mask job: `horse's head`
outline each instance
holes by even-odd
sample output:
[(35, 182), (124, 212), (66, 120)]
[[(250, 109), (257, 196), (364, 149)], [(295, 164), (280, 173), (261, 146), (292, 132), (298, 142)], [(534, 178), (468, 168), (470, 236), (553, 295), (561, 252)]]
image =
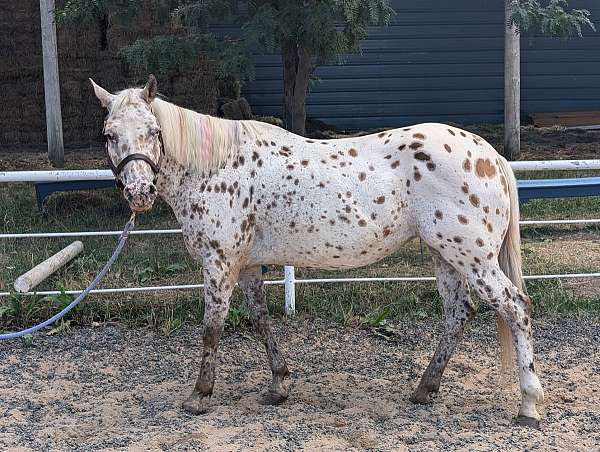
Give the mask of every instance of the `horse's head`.
[(103, 131), (105, 138), (109, 163), (117, 180), (117, 184), (123, 191), (124, 196), (133, 211), (140, 212), (147, 211), (152, 207), (157, 195), (157, 190), (155, 184), (160, 167), (163, 150), (160, 127), (156, 118), (152, 111), (151, 106), (157, 92), (157, 83), (154, 76), (150, 75), (146, 86), (142, 89), (128, 89), (113, 95), (90, 80), (96, 95), (102, 105), (108, 112)]

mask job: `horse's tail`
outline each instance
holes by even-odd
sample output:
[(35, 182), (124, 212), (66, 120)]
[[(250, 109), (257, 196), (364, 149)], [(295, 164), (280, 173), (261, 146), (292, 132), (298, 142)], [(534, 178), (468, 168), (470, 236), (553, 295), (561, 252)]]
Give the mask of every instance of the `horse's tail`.
[[(517, 184), (513, 171), (508, 162), (502, 156), (499, 159), (503, 175), (505, 176), (510, 202), (509, 225), (500, 250), (499, 257), (499, 265), (504, 273), (519, 290), (525, 293), (525, 286), (522, 271), (521, 244), (519, 222), (520, 217)], [(514, 347), (511, 332), (509, 326), (501, 316), (497, 314), (496, 317), (498, 340), (501, 356), (501, 375), (504, 380), (508, 379), (514, 360)]]

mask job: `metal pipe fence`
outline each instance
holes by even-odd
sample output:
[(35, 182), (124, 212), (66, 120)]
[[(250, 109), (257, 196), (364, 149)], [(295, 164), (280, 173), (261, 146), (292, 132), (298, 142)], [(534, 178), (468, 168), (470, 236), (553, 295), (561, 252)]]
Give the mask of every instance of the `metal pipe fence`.
[[(294, 267), (285, 266), (284, 271), (285, 278), (281, 280), (265, 280), (264, 285), (285, 285), (285, 312), (289, 315), (295, 313), (295, 284), (317, 284), (371, 282), (431, 282), (436, 280), (432, 276), (398, 277), (344, 278), (302, 279), (296, 279)], [(22, 171), (0, 172), (0, 182), (40, 182), (86, 180), (111, 180), (115, 178), (110, 170), (68, 170), (66, 171)], [(559, 161), (543, 161), (511, 162), (511, 167), (516, 171), (565, 170), (600, 170), (600, 160), (563, 160)], [(119, 236), (122, 231), (83, 231), (79, 232), (2, 233), (0, 239), (43, 238), (80, 237)], [(119, 293), (133, 293), (199, 289), (204, 288), (203, 284), (135, 287), (97, 289), (90, 292), (98, 294)], [(519, 223), (523, 226), (566, 225), (600, 224), (600, 219), (567, 219), (565, 220), (525, 220)], [(529, 275), (525, 276), (527, 280), (572, 279), (600, 278), (600, 273), (594, 273), (584, 274)], [(153, 229), (132, 231), (129, 235), (181, 234), (181, 229)], [(42, 291), (25, 293), (20, 295), (58, 295), (61, 291)], [(81, 293), (81, 290), (69, 290), (64, 292), (73, 295)], [(11, 292), (0, 292), (0, 297), (10, 296)]]

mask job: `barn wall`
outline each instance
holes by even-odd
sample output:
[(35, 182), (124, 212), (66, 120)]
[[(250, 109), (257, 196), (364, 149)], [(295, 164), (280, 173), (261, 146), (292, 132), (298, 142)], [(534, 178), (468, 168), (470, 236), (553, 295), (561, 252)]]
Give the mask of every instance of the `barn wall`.
[[(346, 64), (320, 67), (316, 73), (320, 80), (313, 85), (308, 101), (308, 115), (344, 128), (395, 127), (422, 121), (450, 121), (459, 123), (502, 122), (503, 115), (503, 0), (391, 0), (398, 14), (388, 28), (374, 28), (362, 45), (363, 54), (347, 56)], [(38, 0), (0, 1), (0, 144), (4, 149), (12, 147), (44, 147), (46, 142), (39, 8)], [(59, 62), (65, 143), (67, 147), (95, 146), (99, 137), (102, 115), (86, 79), (91, 76), (112, 91), (141, 82), (141, 78), (128, 72), (116, 55), (117, 49), (140, 36), (150, 36), (159, 30), (150, 17), (132, 24), (114, 25), (108, 30), (108, 48), (100, 49), (100, 33), (93, 26), (80, 30), (59, 31)], [(524, 114), (542, 111), (600, 110), (600, 35), (586, 31), (586, 38), (563, 41), (557, 39), (524, 37), (522, 41), (522, 108)], [(160, 90), (176, 103), (204, 112), (215, 112), (216, 85), (209, 62), (201, 61), (192, 72), (159, 79)], [(257, 56), (257, 80), (245, 86), (244, 92), (256, 113), (281, 115), (282, 94), (280, 55)], [(571, 1), (573, 7), (591, 9), (595, 22), (600, 26), (600, 7), (592, 0)], [(223, 27), (223, 32), (236, 33), (231, 28)]]
[[(319, 80), (314, 84), (308, 99), (307, 112), (309, 116), (345, 128), (394, 127), (424, 121), (449, 121), (467, 124), (481, 122), (500, 123), (503, 119), (503, 91), (504, 1), (498, 0), (391, 0), (397, 14), (388, 28), (374, 28), (362, 44), (362, 55), (349, 55), (345, 65), (320, 66), (315, 73)], [(563, 41), (557, 39), (524, 37), (522, 41), (522, 109), (524, 114), (541, 111), (600, 110), (600, 35), (586, 31), (586, 38)], [(257, 113), (282, 115), (282, 89), (280, 56), (258, 56), (256, 81), (245, 85), (244, 93)], [(592, 0), (570, 1), (572, 7), (590, 9), (596, 21), (600, 25), (600, 7)]]
[[(106, 33), (106, 48), (102, 50), (99, 27), (91, 25), (78, 29), (60, 29), (58, 35), (60, 83), (65, 148), (95, 146), (99, 143), (104, 112), (100, 108), (88, 80), (88, 76), (107, 89), (114, 91), (145, 82), (147, 75), (131, 73), (116, 55), (121, 46), (134, 42), (138, 37), (148, 37), (161, 31), (155, 19), (157, 12), (148, 7), (143, 17), (136, 19), (135, 23), (113, 23)], [(39, 0), (6, 1), (1, 0), (0, 6), (0, 144), (4, 149), (21, 148), (44, 149), (46, 141), (44, 93), (40, 27)], [(193, 70), (167, 77), (159, 77), (159, 90), (176, 103), (199, 111), (214, 113), (216, 100), (216, 85), (210, 63), (201, 59)]]

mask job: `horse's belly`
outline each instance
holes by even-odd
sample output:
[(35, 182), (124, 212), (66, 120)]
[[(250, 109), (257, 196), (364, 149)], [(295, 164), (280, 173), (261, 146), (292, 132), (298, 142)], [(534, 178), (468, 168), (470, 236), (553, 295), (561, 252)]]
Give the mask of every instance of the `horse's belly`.
[(408, 222), (392, 227), (371, 224), (364, 227), (359, 226), (352, 228), (350, 224), (345, 228), (334, 225), (324, 225), (298, 229), (296, 233), (284, 234), (278, 229), (258, 230), (256, 239), (250, 257), (250, 264), (292, 265), (299, 267), (330, 269), (353, 268), (365, 266), (375, 262), (394, 252), (404, 243), (414, 237), (416, 233), (413, 225)]

